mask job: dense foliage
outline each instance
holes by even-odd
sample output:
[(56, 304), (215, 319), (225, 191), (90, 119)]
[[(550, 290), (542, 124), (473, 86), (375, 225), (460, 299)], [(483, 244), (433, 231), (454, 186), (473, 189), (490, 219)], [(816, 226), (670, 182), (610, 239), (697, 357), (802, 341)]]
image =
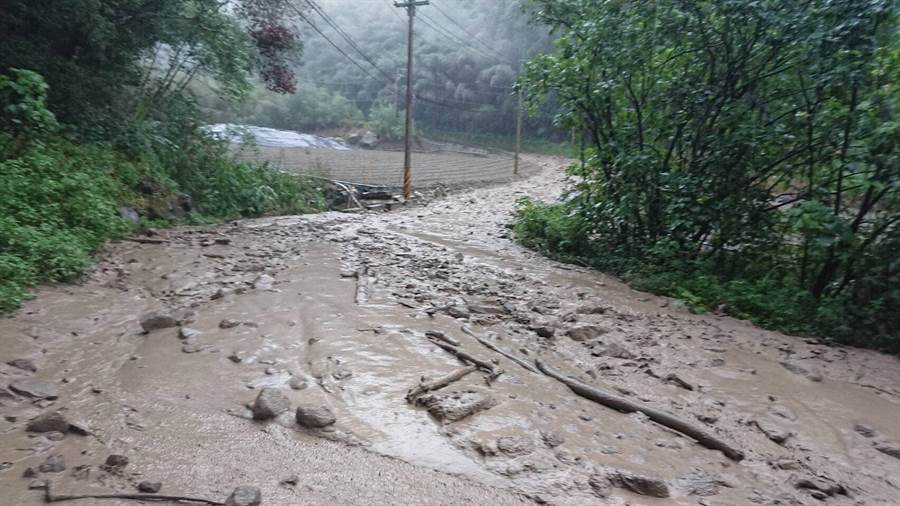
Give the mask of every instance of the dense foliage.
[(535, 0), (535, 17), (558, 32), (558, 53), (533, 58), (520, 85), (533, 106), (550, 95), (563, 107), (562, 124), (582, 129), (590, 140), (583, 162), (570, 169), (577, 182), (564, 202), (553, 206), (526, 202), (521, 210), (518, 236), (534, 247), (624, 273), (651, 289), (677, 295), (698, 308), (717, 307), (787, 331), (812, 332), (846, 342), (900, 349), (900, 153), (900, 40), (897, 5), (891, 0), (841, 1), (722, 0), (716, 1)]
[(13, 0), (0, 5), (0, 153), (0, 313), (15, 308), (35, 283), (70, 280), (88, 267), (91, 253), (105, 241), (144, 225), (164, 225), (175, 220), (200, 221), (283, 212), (303, 212), (321, 208), (324, 199), (312, 181), (233, 161), (224, 145), (205, 136), (191, 86), (201, 83), (223, 100), (241, 99), (253, 88), (252, 77), (255, 72), (269, 89), (284, 92), (294, 90), (295, 77), (286, 60), (299, 52), (299, 33), (284, 26), (292, 20), (285, 0), (241, 0), (230, 5), (214, 0), (164, 0), (149, 2), (134, 0), (43, 2)]

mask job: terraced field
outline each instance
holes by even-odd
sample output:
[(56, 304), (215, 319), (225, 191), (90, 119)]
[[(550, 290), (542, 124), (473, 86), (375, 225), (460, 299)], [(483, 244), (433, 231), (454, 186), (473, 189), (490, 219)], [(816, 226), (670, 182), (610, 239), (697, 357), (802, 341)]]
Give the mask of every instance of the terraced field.
[[(331, 179), (355, 183), (390, 186), (402, 186), (403, 153), (398, 151), (362, 150), (353, 149), (348, 151), (324, 149), (256, 147), (239, 151), (237, 156), (242, 159), (268, 163), (280, 169), (303, 174), (315, 175)], [(442, 184), (452, 185), (502, 182), (513, 179), (513, 156), (509, 154), (485, 154), (481, 155), (452, 152), (413, 153), (413, 187), (421, 187)], [(540, 169), (537, 165), (523, 160), (519, 174), (525, 177), (536, 174)]]

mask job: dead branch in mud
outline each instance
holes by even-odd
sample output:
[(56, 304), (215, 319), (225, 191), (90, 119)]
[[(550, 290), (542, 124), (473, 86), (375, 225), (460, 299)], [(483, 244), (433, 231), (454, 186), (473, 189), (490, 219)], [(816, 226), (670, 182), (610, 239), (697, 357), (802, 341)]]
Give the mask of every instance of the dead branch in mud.
[(479, 359), (456, 347), (438, 339), (429, 337), (430, 342), (454, 355), (462, 361), (475, 365), (489, 374), (489, 381), (496, 378), (503, 373), (503, 370), (486, 361)]
[(195, 503), (217, 506), (224, 506), (224, 502), (210, 500), (206, 499), (182, 496), (173, 496), (154, 494), (93, 494), (71, 495), (56, 495), (51, 492), (49, 481), (45, 489), (45, 494), (44, 501), (49, 503), (80, 500), (85, 499), (112, 499), (141, 501), (162, 502)]
[(477, 366), (468, 366), (456, 370), (445, 376), (429, 382), (421, 382), (407, 392), (406, 399), (408, 402), (412, 403), (421, 395), (428, 392), (440, 389), (447, 386), (452, 383), (461, 379), (470, 373), (478, 369)]
[(369, 285), (369, 270), (368, 266), (364, 266), (361, 270), (357, 272), (356, 304), (360, 305), (368, 302), (370, 286)]
[(563, 383), (578, 395), (608, 407), (625, 413), (640, 412), (644, 414), (654, 422), (679, 432), (695, 440), (704, 447), (721, 451), (729, 458), (736, 461), (744, 459), (744, 453), (699, 428), (681, 420), (673, 415), (608, 393), (569, 377), (565, 376), (549, 367), (539, 359), (535, 361), (538, 368), (545, 374)]
[(462, 344), (457, 340), (444, 334), (443, 332), (435, 331), (426, 331), (425, 335), (429, 338), (433, 338), (438, 339), (447, 343), (453, 346), (458, 347)]
[(171, 241), (164, 239), (152, 238), (130, 237), (125, 239), (125, 240), (142, 244), (166, 244)]
[(476, 339), (480, 343), (486, 347), (500, 354), (531, 372), (538, 374), (539, 372), (534, 366), (522, 359), (513, 355), (512, 354), (501, 349), (475, 333), (468, 325), (462, 325), (462, 331)]

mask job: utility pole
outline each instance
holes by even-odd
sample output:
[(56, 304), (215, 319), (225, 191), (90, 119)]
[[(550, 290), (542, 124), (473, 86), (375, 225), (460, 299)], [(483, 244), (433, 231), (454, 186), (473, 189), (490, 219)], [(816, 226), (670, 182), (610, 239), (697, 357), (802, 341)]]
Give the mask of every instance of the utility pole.
[(407, 60), (406, 89), (405, 145), (404, 164), (403, 190), (405, 203), (409, 204), (411, 200), (412, 177), (411, 160), (413, 91), (412, 85), (413, 63), (413, 40), (414, 20), (416, 7), (430, 4), (429, 0), (409, 0), (404, 2), (394, 2), (394, 6), (398, 8), (406, 8), (408, 16), (408, 37)]
[(520, 169), (520, 164), (521, 142), (523, 108), (522, 97), (522, 92), (517, 90), (517, 114), (515, 159), (514, 164), (514, 175), (518, 177)]

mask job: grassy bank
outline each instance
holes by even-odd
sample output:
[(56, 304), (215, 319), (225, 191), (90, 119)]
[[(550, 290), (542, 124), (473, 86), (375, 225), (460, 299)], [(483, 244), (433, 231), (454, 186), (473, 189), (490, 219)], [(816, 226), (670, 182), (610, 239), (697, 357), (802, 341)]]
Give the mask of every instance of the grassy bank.
[[(459, 132), (429, 131), (423, 134), (428, 138), (444, 142), (451, 142), (460, 144), (477, 146), (507, 151), (515, 151), (515, 136), (504, 136), (492, 134)], [(576, 156), (576, 149), (569, 143), (560, 143), (542, 139), (526, 137), (522, 139), (522, 152), (527, 153), (568, 157)]]

